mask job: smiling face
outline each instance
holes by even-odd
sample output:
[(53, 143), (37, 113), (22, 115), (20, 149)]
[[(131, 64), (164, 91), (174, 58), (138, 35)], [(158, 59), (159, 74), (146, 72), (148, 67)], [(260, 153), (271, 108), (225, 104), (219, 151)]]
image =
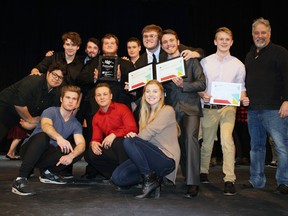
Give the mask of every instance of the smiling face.
[(143, 44), (145, 47), (146, 48), (150, 51), (156, 49), (158, 48), (156, 47), (158, 47), (160, 43), (159, 38), (157, 31), (151, 30), (152, 31), (148, 31), (144, 32), (142, 38), (143, 36)]
[(97, 56), (99, 52), (99, 48), (97, 44), (96, 44), (91, 41), (87, 42), (87, 43), (85, 51), (90, 58), (93, 58)]
[(115, 38), (111, 37), (109, 38), (105, 38), (103, 39), (102, 50), (103, 54), (107, 56), (115, 56), (117, 55), (118, 47), (117, 43)]
[(47, 85), (48, 85), (48, 89), (57, 87), (61, 85), (63, 81), (64, 77), (63, 76), (63, 72), (61, 70), (57, 69), (55, 70), (54, 70), (50, 72), (48, 71), (46, 75)]
[(161, 37), (162, 48), (169, 56), (174, 57), (179, 56), (179, 52), (178, 47), (180, 42), (179, 41), (176, 37), (175, 35), (171, 34), (163, 34), (162, 39)]
[(148, 84), (145, 88), (144, 96), (146, 101), (152, 108), (157, 106), (157, 105), (161, 99), (162, 95), (162, 92), (159, 86), (158, 85), (153, 83), (154, 84)]
[(229, 52), (230, 49), (233, 43), (233, 41), (232, 36), (227, 33), (223, 31), (219, 31), (219, 33), (218, 31), (215, 37), (214, 42), (214, 43), (217, 47), (217, 51), (222, 53), (226, 53)]
[(79, 47), (78, 45), (74, 44), (72, 40), (68, 38), (64, 43), (63, 45), (64, 51), (67, 56), (75, 56), (77, 51), (78, 51)]
[(252, 36), (253, 36), (253, 40), (255, 45), (259, 50), (265, 47), (269, 44), (271, 35), (271, 32), (270, 32), (268, 27), (262, 23), (258, 23), (253, 29)]

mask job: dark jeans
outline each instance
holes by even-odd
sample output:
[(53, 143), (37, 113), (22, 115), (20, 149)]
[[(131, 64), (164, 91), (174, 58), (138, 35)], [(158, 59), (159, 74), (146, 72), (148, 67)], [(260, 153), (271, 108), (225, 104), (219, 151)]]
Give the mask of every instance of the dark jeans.
[(171, 158), (167, 157), (158, 147), (153, 144), (138, 137), (132, 138), (126, 138), (124, 141), (124, 147), (129, 159), (116, 168), (112, 175), (112, 180), (114, 184), (121, 186), (127, 186), (134, 185), (139, 183), (141, 179), (141, 175), (147, 174), (153, 171), (157, 174), (157, 176), (163, 177), (167, 175), (172, 172), (175, 168), (175, 161)]
[[(20, 153), (21, 159), (22, 157), (22, 162), (21, 166), (19, 170), (19, 177), (24, 177), (28, 178), (30, 174), (35, 167), (45, 170), (47, 169), (52, 172), (59, 172), (67, 167), (67, 166), (61, 164), (56, 167), (56, 165), (63, 154), (59, 146), (55, 147), (50, 144), (50, 138), (45, 132), (41, 132), (36, 134), (29, 138), (29, 139), (26, 143), (22, 145)], [(75, 157), (72, 163), (74, 163), (82, 157)]]
[(112, 147), (107, 149), (103, 148), (102, 149), (102, 154), (100, 155), (95, 155), (90, 146), (88, 149), (85, 155), (85, 159), (89, 165), (93, 166), (95, 170), (96, 171), (102, 175), (107, 178), (110, 178), (113, 172), (118, 165), (128, 159), (128, 158), (124, 150), (123, 143), (124, 138), (120, 137), (116, 137), (118, 138), (115, 138), (111, 146)]

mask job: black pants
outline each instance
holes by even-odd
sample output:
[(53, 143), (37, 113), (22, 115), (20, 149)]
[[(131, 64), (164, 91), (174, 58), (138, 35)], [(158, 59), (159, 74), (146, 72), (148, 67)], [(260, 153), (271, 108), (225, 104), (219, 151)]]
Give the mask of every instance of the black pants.
[(123, 142), (124, 138), (120, 137), (122, 138), (115, 138), (111, 146), (112, 147), (107, 149), (103, 148), (102, 149), (102, 155), (95, 155), (90, 146), (88, 149), (85, 155), (85, 159), (89, 165), (93, 166), (93, 167), (96, 171), (102, 175), (107, 178), (110, 178), (113, 172), (118, 165), (128, 159), (128, 158), (125, 151), (123, 146)]
[[(56, 165), (63, 154), (59, 146), (55, 147), (50, 144), (50, 138), (45, 132), (41, 132), (36, 134), (29, 138), (29, 139), (21, 148), (20, 155), (22, 159), (22, 163), (20, 168), (18, 177), (24, 177), (28, 178), (32, 170), (36, 167), (45, 170), (47, 169), (52, 172), (59, 172), (67, 167), (67, 166), (61, 164), (57, 167)], [(74, 158), (72, 163), (74, 163), (82, 157)]]

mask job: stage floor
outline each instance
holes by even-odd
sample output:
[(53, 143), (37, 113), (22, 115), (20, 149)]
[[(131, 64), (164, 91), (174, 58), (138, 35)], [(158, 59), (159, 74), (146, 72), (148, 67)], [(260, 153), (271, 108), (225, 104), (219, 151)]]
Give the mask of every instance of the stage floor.
[[(162, 186), (161, 197), (157, 199), (136, 200), (133, 196), (139, 193), (140, 189), (134, 188), (124, 192), (117, 191), (115, 185), (99, 180), (88, 182), (80, 181), (65, 185), (42, 184), (38, 179), (38, 171), (35, 172), (35, 177), (30, 178), (30, 182), (34, 187), (37, 193), (35, 196), (22, 196), (16, 195), (11, 192), (12, 181), (17, 175), (21, 161), (12, 161), (5, 158), (5, 156), (0, 155), (0, 215), (18, 215), (57, 216), (63, 215), (68, 216), (101, 215), (147, 216), (176, 216), (189, 215), (200, 216), (204, 215), (213, 216), (235, 216), (284, 215), (288, 215), (288, 196), (274, 193), (276, 186), (274, 177), (276, 169), (267, 167), (265, 171), (267, 179), (266, 188), (261, 190), (241, 190), (238, 185), (248, 179), (249, 173), (249, 166), (236, 166), (236, 173), (237, 177), (236, 186), (237, 194), (233, 196), (223, 196), (223, 184), (222, 166), (211, 167), (209, 176), (210, 184), (200, 184), (200, 194), (192, 199), (183, 198), (186, 188), (183, 178), (179, 172), (177, 179), (176, 186)], [(86, 162), (82, 160), (75, 164), (73, 170), (76, 181), (84, 173)]]

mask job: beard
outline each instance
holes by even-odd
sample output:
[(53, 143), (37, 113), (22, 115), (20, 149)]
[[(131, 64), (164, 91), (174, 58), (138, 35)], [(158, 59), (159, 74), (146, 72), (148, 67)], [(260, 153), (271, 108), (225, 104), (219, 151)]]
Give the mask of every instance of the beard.
[(267, 43), (266, 39), (256, 39), (254, 40), (255, 46), (259, 49), (260, 49), (264, 48), (267, 44)]

